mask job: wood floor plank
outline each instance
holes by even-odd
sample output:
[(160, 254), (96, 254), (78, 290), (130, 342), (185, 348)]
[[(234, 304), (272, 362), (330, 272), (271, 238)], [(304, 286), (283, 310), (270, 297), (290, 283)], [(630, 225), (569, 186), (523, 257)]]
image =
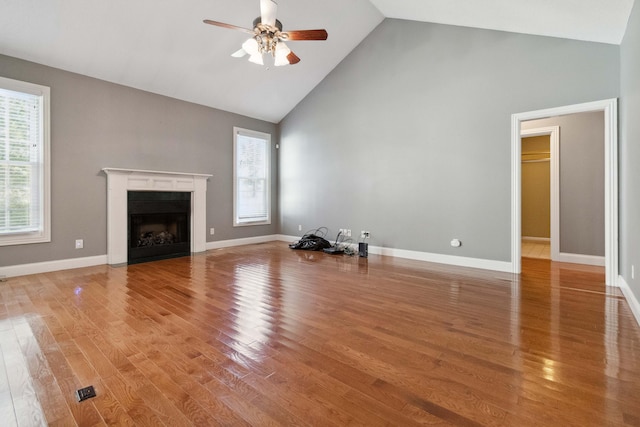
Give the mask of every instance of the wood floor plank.
[[(294, 251), (276, 242), (210, 251), (188, 257), (122, 267), (99, 266), (12, 278), (0, 286), (0, 416), (4, 425), (123, 425), (150, 426), (235, 425), (325, 425), (602, 426), (640, 425), (640, 327), (619, 289), (605, 287), (603, 268), (524, 258), (521, 276), (372, 255), (368, 259)], [(75, 400), (75, 389), (93, 384), (98, 396), (83, 402)]]
[(7, 367), (5, 363), (4, 352), (2, 349), (2, 345), (0, 342), (0, 419), (8, 426), (18, 426), (16, 415), (14, 409), (14, 403), (12, 398), (8, 375), (7, 374)]
[(43, 411), (37, 396), (29, 370), (28, 362), (22, 352), (18, 338), (14, 331), (2, 331), (0, 334), (0, 340), (4, 362), (6, 369), (7, 380), (14, 409), (15, 417), (17, 421), (18, 425), (42, 425), (46, 423), (46, 418)]
[(139, 393), (140, 388), (133, 386), (128, 382), (119, 374), (103, 379), (102, 382), (114, 398), (136, 425), (141, 426), (163, 426), (164, 424), (161, 420), (145, 402)]

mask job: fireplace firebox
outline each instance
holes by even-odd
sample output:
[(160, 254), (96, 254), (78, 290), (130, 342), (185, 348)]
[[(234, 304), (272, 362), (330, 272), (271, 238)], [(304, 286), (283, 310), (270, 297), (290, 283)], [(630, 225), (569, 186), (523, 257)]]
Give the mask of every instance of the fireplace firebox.
[(185, 256), (189, 256), (191, 244), (190, 239), (190, 227), (191, 192), (133, 191), (127, 191), (128, 219), (128, 264), (133, 264), (150, 261)]

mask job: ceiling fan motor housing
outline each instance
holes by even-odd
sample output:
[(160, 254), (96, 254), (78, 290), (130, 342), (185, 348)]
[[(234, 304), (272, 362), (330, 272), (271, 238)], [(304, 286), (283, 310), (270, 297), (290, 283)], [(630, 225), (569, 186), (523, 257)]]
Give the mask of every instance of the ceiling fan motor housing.
[(276, 47), (281, 38), (279, 36), (282, 29), (282, 23), (278, 20), (275, 21), (275, 27), (270, 25), (263, 24), (261, 17), (257, 17), (253, 22), (255, 35), (254, 38), (258, 44), (258, 46), (260, 53), (269, 53), (274, 57), (276, 53)]
[[(254, 19), (253, 24), (254, 29), (258, 27), (262, 22), (262, 21), (261, 17), (258, 17)], [(276, 18), (275, 25), (275, 29), (276, 27), (278, 31), (282, 31), (283, 25), (282, 27), (282, 23), (278, 20)], [(268, 26), (264, 25), (262, 26), (266, 27)], [(274, 33), (276, 32), (274, 31), (273, 31)]]

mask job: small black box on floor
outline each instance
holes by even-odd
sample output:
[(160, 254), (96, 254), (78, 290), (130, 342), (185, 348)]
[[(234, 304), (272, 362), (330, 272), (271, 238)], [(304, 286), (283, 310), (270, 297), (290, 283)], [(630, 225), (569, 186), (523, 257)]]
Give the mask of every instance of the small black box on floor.
[(83, 388), (76, 391), (76, 397), (79, 402), (83, 401), (85, 400), (96, 396), (96, 394), (95, 390), (93, 386), (89, 386), (84, 388)]
[(362, 242), (360, 243), (359, 244), (359, 256), (362, 257), (368, 257), (368, 243), (364, 243)]

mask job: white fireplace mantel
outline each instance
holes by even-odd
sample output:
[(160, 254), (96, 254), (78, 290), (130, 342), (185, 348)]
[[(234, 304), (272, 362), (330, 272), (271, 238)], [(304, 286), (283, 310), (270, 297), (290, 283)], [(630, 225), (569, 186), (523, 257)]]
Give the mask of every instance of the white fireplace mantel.
[(128, 240), (127, 191), (156, 191), (191, 192), (191, 239), (191, 253), (204, 252), (206, 248), (206, 187), (208, 178), (213, 175), (204, 174), (156, 171), (115, 168), (102, 168), (107, 176), (107, 247), (108, 265), (127, 264), (128, 250), (127, 244)]

